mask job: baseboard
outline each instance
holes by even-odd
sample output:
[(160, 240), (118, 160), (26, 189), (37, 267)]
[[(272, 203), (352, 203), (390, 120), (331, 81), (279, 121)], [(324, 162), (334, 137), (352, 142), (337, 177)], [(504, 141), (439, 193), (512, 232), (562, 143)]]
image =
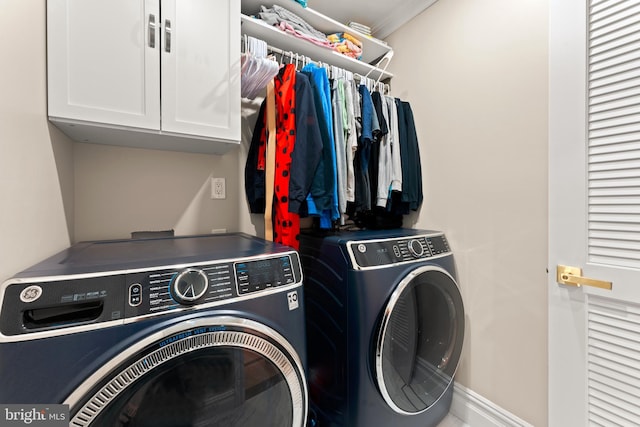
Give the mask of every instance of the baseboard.
[(533, 427), (533, 426), (474, 392), (458, 384), (454, 384), (454, 388), (452, 404), (449, 412), (469, 426), (474, 427)]

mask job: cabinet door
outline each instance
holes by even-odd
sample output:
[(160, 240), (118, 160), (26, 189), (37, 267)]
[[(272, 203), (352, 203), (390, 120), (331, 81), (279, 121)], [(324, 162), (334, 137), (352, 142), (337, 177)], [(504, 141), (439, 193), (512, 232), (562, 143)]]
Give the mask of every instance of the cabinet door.
[(240, 0), (161, 0), (163, 30), (161, 62), (162, 78), (162, 131), (239, 141), (240, 133)]
[[(150, 26), (159, 21), (159, 0), (47, 0), (48, 84), (48, 110), (50, 117), (96, 122), (120, 126), (159, 129), (160, 115), (159, 30), (156, 34)], [(152, 47), (154, 35), (156, 48)]]

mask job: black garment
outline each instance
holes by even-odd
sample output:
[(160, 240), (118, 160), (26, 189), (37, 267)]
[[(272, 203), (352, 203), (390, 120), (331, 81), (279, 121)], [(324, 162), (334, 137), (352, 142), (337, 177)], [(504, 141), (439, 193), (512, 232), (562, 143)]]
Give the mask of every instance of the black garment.
[(380, 127), (379, 131), (374, 135), (379, 142), (383, 136), (388, 134), (389, 130), (388, 125), (383, 113), (382, 96), (379, 91), (374, 91), (371, 95), (375, 111), (378, 118), (379, 127)]
[(418, 142), (413, 113), (409, 103), (396, 98), (395, 100), (398, 113), (398, 123), (401, 155), (402, 171), (402, 185), (401, 204), (400, 209), (403, 213), (407, 213), (411, 210), (417, 210), (420, 206), (423, 200), (421, 164)]
[(245, 167), (245, 191), (251, 213), (265, 213), (265, 180), (266, 178), (264, 169), (258, 169), (258, 156), (262, 143), (261, 139), (262, 133), (266, 132), (264, 116), (266, 112), (266, 98), (261, 105), (247, 156)]
[[(292, 154), (291, 171), (291, 178), (289, 186), (289, 212), (300, 213), (302, 205), (306, 202), (306, 198), (309, 193), (316, 178), (323, 152), (323, 144), (315, 106), (313, 92), (309, 78), (303, 73), (297, 72), (296, 77), (295, 89), (296, 93), (295, 105), (296, 123), (296, 141), (294, 150)], [(320, 176), (324, 175), (320, 171)]]

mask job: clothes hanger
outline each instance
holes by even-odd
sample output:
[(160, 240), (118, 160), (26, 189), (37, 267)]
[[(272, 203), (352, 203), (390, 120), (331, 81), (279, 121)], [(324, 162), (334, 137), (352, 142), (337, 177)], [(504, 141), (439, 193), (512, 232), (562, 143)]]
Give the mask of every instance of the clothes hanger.
[(251, 99), (255, 97), (254, 93), (256, 92), (256, 81), (258, 80), (260, 69), (260, 60), (257, 56), (257, 43), (253, 37), (247, 37), (247, 51), (248, 55), (247, 60), (248, 64), (243, 73), (241, 82), (243, 95), (244, 96)]
[(354, 79), (354, 73), (350, 71), (346, 70), (345, 71), (345, 76), (346, 80), (351, 81), (355, 80)]
[(256, 67), (256, 63), (255, 59), (251, 50), (252, 46), (246, 34), (243, 39), (244, 43), (245, 51), (242, 57), (241, 76), (241, 95), (249, 99), (252, 92), (252, 81), (255, 71)]
[(246, 54), (244, 58), (245, 63), (242, 68), (241, 80), (242, 96), (247, 98), (254, 99), (266, 86), (269, 81), (274, 78), (277, 73), (279, 68), (278, 63), (271, 58), (267, 58), (268, 51), (268, 47), (265, 41), (245, 35), (245, 48)]
[[(380, 82), (393, 56), (394, 52), (393, 50), (390, 50), (376, 63), (374, 67), (365, 75), (366, 79), (372, 72), (376, 70), (380, 70), (380, 73), (377, 80), (376, 80), (374, 85), (371, 86), (371, 90)], [(385, 66), (381, 69), (379, 68), (381, 63), (386, 60)]]

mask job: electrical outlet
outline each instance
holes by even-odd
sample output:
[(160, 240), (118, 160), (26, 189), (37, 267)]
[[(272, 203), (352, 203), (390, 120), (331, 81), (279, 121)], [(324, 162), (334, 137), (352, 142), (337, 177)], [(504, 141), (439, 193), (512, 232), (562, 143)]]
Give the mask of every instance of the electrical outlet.
[(225, 178), (211, 178), (211, 199), (226, 199), (226, 187)]

